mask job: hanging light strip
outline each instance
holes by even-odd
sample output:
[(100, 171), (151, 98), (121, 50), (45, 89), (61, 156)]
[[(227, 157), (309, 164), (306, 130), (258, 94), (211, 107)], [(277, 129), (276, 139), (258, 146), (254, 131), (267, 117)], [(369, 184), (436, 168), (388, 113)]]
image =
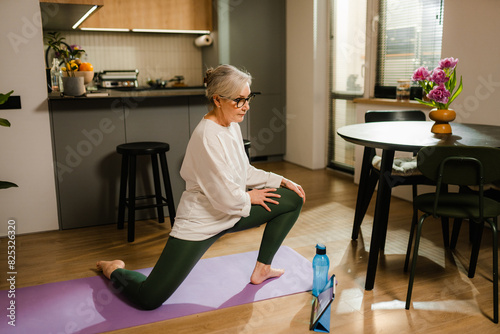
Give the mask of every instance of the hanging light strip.
[(79, 29), (83, 31), (98, 31), (115, 32), (129, 32), (130, 30), (131, 29), (121, 28), (83, 28), (83, 27)]
[(132, 29), (132, 32), (136, 32), (157, 33), (173, 33), (192, 34), (208, 34), (211, 32), (208, 30), (185, 30), (165, 29)]
[(95, 5), (85, 13), (72, 27), (72, 29), (75, 29), (91, 15), (94, 11), (98, 9), (99, 6)]

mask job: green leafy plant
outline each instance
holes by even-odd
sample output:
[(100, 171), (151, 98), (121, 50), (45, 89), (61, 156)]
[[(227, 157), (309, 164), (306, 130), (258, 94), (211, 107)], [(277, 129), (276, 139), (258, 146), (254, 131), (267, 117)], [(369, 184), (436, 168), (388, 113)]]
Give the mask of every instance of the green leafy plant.
[(46, 40), (48, 47), (46, 54), (46, 62), (48, 67), (48, 54), (51, 48), (55, 53), (55, 58), (60, 59), (60, 65), (64, 64), (63, 70), (67, 72), (67, 75), (73, 77), (75, 76), (74, 72), (78, 70), (79, 63), (75, 61), (82, 53), (86, 52), (77, 45), (70, 45), (65, 42), (65, 37), (62, 36), (60, 32), (48, 32), (46, 35)]
[[(11, 182), (5, 181), (0, 181), (0, 189), (4, 189), (14, 187), (18, 187), (17, 185)], [(0, 92), (0, 104), (4, 104), (8, 99), (13, 92), (13, 90), (6, 94), (1, 94)], [(10, 127), (10, 123), (7, 119), (1, 118), (0, 119), (0, 124), (1, 126)]]

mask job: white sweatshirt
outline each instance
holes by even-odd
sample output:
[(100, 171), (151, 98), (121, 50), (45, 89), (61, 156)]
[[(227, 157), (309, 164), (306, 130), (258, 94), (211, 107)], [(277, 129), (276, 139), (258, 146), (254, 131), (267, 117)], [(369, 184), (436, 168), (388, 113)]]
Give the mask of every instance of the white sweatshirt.
[(251, 166), (245, 153), (241, 131), (239, 123), (233, 123), (227, 128), (207, 119), (202, 119), (194, 131), (188, 145), (180, 173), (186, 184), (186, 189), (183, 193), (178, 207), (175, 222), (170, 235), (177, 238), (187, 240), (204, 240), (234, 226), (238, 220), (249, 215), (251, 206), (250, 197), (247, 192), (247, 188), (279, 188), (283, 176), (261, 170)]

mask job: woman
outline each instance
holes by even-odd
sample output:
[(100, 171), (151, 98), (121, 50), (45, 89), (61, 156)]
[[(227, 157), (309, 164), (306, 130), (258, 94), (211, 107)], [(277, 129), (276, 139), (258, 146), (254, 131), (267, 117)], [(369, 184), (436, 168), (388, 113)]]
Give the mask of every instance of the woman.
[(186, 189), (182, 195), (174, 225), (162, 254), (148, 277), (134, 271), (124, 270), (125, 264), (120, 260), (98, 262), (97, 266), (104, 274), (117, 285), (120, 291), (136, 304), (145, 309), (153, 309), (162, 305), (183, 281), (208, 248), (224, 234), (243, 230), (267, 223), (264, 231), (256, 265), (249, 281), (254, 284), (259, 284), (267, 279), (281, 276), (285, 271), (271, 267), (272, 260), (279, 247), (298, 217), (306, 195), (301, 186), (276, 174), (262, 171), (251, 166), (245, 153), (239, 122), (243, 121), (253, 95), (250, 90), (251, 76), (229, 65), (222, 65), (214, 69), (208, 69), (205, 80), (207, 84), (206, 94), (210, 102), (211, 110), (205, 115), (192, 134), (181, 169), (181, 176), (186, 182)]

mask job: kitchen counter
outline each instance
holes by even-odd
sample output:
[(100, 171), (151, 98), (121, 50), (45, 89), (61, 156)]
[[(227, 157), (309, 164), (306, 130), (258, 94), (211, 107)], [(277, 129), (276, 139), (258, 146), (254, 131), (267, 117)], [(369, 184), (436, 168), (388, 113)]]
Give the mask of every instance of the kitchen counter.
[(105, 92), (109, 94), (108, 96), (91, 96), (93, 97), (83, 96), (74, 97), (72, 96), (65, 96), (60, 93), (49, 93), (48, 96), (49, 100), (67, 100), (71, 99), (78, 100), (84, 100), (105, 99), (139, 97), (145, 98), (154, 97), (167, 97), (190, 96), (205, 96), (205, 88), (201, 86), (191, 87), (187, 87), (156, 89), (142, 88), (132, 89), (100, 89), (99, 92)]

